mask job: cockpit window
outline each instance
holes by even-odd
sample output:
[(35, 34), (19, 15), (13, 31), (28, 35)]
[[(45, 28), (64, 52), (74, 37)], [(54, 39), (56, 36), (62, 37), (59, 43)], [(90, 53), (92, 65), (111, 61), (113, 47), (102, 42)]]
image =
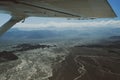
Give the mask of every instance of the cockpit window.
[[(103, 2), (107, 1), (107, 0), (43, 0), (6, 0), (0, 0), (0, 11), (1, 9), (1, 5), (8, 5), (8, 1), (11, 6), (14, 4), (17, 6), (16, 10), (21, 11), (27, 15), (37, 14), (37, 15), (41, 14), (42, 16), (36, 17), (20, 16), (22, 15), (16, 16), (17, 15), (12, 16), (4, 14), (0, 14), (0, 27), (7, 21), (9, 22), (2, 27), (6, 28), (0, 28), (0, 32), (5, 33), (0, 36), (0, 80), (120, 80), (120, 10), (119, 3), (120, 5), (120, 0), (108, 0), (115, 12), (116, 12), (117, 17), (111, 18), (92, 18), (88, 19), (72, 18), (71, 17), (67, 18), (57, 17), (58, 18), (48, 17), (51, 16), (67, 16), (71, 14), (64, 10), (67, 8), (71, 9), (72, 6), (77, 6), (72, 8), (73, 10), (77, 11), (79, 5), (78, 1), (82, 1), (85, 5), (82, 4), (80, 5), (86, 8), (87, 4), (90, 4), (90, 9), (94, 9), (96, 11), (94, 6), (99, 6), (100, 4), (95, 4), (97, 2), (101, 2), (101, 5)], [(55, 6), (60, 6), (65, 8), (58, 11)], [(71, 5), (68, 6), (63, 4), (64, 1), (67, 2), (69, 1)], [(89, 15), (89, 9), (82, 10)], [(52, 3), (54, 6), (51, 6), (48, 3)], [(97, 12), (101, 12), (102, 10), (97, 10)], [(77, 5), (72, 5), (77, 2)], [(107, 13), (102, 16), (107, 16)], [(96, 1), (95, 3), (89, 1)], [(40, 5), (37, 3), (40, 1)], [(49, 2), (43, 5), (47, 1)], [(6, 7), (2, 8), (6, 10)], [(56, 12), (50, 12), (54, 10)], [(13, 12), (16, 11), (12, 9)], [(11, 18), (10, 22), (8, 20)], [(32, 7), (32, 12), (31, 10)], [(103, 5), (102, 8), (103, 9)]]

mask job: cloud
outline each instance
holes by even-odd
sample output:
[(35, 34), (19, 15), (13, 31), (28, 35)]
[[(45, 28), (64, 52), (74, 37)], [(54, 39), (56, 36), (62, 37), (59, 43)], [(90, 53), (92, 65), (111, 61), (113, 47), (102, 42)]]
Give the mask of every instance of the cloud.
[(48, 29), (52, 30), (63, 29), (84, 29), (98, 27), (120, 27), (120, 20), (95, 20), (91, 21), (93, 20), (89, 20), (87, 21), (75, 21), (77, 22), (73, 21), (75, 22), (70, 21), (72, 22), (67, 21), (63, 22), (55, 21), (49, 21), (42, 23), (18, 23), (17, 26), (16, 24), (14, 28), (16, 28), (22, 30), (35, 30)]

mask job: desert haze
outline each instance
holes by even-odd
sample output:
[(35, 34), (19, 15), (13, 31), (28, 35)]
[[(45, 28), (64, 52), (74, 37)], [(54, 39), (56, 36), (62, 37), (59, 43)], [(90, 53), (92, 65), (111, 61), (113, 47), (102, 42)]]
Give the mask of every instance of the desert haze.
[(26, 31), (18, 30), (14, 29), (8, 32), (3, 36), (0, 39), (0, 80), (120, 80), (120, 32), (120, 28), (93, 28), (95, 29), (83, 30), (46, 30), (30, 31)]

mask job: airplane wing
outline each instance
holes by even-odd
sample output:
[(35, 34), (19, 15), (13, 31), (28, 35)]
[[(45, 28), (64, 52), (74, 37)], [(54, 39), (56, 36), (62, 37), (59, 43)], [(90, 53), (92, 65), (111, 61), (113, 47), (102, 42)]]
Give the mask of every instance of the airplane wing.
[(15, 24), (23, 19), (26, 19), (24, 18), (34, 16), (41, 17), (57, 17), (74, 18), (85, 19), (102, 18), (111, 18), (116, 17), (115, 13), (114, 12), (107, 1), (108, 0), (0, 0), (0, 12), (6, 13), (11, 15), (12, 17), (8, 22), (1, 27), (0, 28), (0, 35), (1, 35), (9, 29)]

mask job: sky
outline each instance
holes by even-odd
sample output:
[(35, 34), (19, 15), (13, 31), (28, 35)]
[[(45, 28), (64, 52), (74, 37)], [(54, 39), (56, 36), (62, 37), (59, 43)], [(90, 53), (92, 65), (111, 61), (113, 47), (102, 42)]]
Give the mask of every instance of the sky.
[[(113, 19), (104, 19), (100, 20), (102, 19), (98, 20), (100, 19), (90, 20), (68, 20), (64, 18), (48, 18), (34, 17), (30, 17), (26, 19), (24, 23), (20, 23), (22, 22), (16, 24), (16, 25), (13, 26), (13, 28), (15, 28), (23, 30), (31, 30), (46, 29), (67, 29), (71, 28), (69, 29), (77, 28), (75, 29), (79, 28), (82, 29), (80, 28), (95, 27), (109, 27), (110, 25), (112, 26), (119, 27), (120, 25), (120, 8), (119, 3), (120, 5), (120, 0), (108, 0), (110, 4), (115, 12), (117, 16), (117, 18)], [(0, 14), (0, 26), (4, 24), (6, 21), (10, 19), (10, 16), (5, 14)]]

